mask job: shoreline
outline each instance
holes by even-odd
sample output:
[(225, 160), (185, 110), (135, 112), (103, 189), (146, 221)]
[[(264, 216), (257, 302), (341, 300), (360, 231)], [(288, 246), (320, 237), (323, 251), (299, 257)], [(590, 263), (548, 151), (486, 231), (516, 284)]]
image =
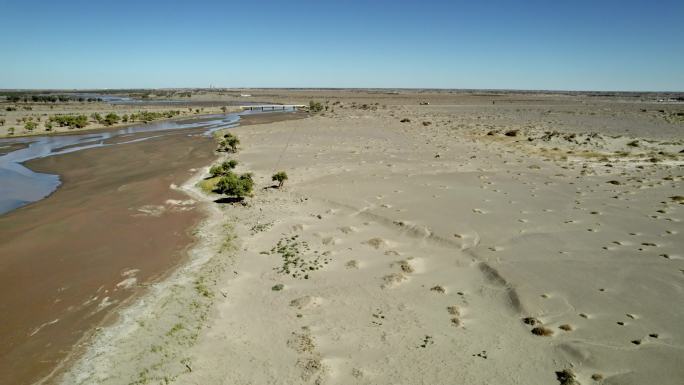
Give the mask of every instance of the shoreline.
[(179, 121), (187, 120), (191, 122), (196, 120), (200, 121), (211, 116), (232, 114), (241, 112), (241, 110), (231, 110), (224, 113), (223, 112), (211, 113), (205, 113), (197, 115), (193, 114), (194, 115), (179, 116), (171, 118), (150, 121), (146, 123), (142, 121), (117, 125), (78, 129), (74, 129), (67, 131), (60, 131), (48, 132), (44, 131), (33, 134), (8, 135), (0, 136), (0, 139), (28, 139), (39, 136), (53, 137), (56, 136), (64, 136), (113, 131), (129, 128), (135, 126), (143, 126), (153, 124), (160, 124)]

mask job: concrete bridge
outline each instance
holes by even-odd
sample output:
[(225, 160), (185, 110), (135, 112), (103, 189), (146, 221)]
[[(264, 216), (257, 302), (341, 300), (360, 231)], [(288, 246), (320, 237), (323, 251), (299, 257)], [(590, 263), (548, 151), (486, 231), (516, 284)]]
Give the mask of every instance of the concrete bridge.
[(295, 110), (299, 108), (308, 107), (305, 105), (250, 105), (246, 106), (239, 106), (243, 110), (249, 110), (266, 111), (291, 110)]

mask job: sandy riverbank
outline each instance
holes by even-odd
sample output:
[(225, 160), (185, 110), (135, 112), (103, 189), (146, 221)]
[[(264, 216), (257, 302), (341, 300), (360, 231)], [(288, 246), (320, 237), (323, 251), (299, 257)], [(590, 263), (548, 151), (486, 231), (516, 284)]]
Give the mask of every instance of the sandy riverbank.
[[(681, 196), (683, 142), (678, 125), (644, 112), (639, 104), (589, 105), (584, 101), (510, 103), (501, 109), (488, 104), (419, 106), (420, 95), (407, 104), (351, 107), (348, 101), (317, 118), (234, 129), (242, 142), (238, 171), (254, 172), (258, 189), (247, 205), (216, 205), (193, 188), (201, 173), (183, 187), (197, 200), (207, 201), (211, 216), (199, 227), (197, 247), (191, 251), (191, 263), (152, 289), (153, 294), (131, 306), (115, 326), (101, 330), (84, 356), (61, 378), (64, 384), (155, 383), (166, 380), (181, 384), (315, 383), (320, 384), (450, 384), (556, 384), (678, 384), (684, 373), (680, 364), (684, 349), (681, 302), (684, 291)], [(271, 188), (270, 174), (283, 168), (291, 177), (282, 190)], [(636, 119), (640, 124), (621, 124)]]

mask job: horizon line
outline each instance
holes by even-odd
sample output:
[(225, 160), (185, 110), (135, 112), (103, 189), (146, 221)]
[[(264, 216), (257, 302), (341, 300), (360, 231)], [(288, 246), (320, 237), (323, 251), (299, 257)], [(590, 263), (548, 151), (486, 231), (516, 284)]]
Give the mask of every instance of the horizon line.
[(465, 88), (433, 87), (288, 87), (284, 86), (256, 87), (221, 87), (210, 86), (208, 87), (121, 87), (68, 88), (40, 88), (36, 87), (18, 88), (0, 88), (1, 92), (34, 91), (99, 91), (103, 90), (114, 91), (141, 90), (239, 90), (267, 90), (271, 89), (292, 90), (377, 90), (420, 91), (455, 91), (470, 92), (474, 91), (497, 92), (537, 92), (560, 93), (627, 93), (640, 94), (647, 93), (656, 94), (660, 93), (675, 94), (684, 93), (684, 90), (633, 90), (587, 89), (546, 89), (524, 88)]

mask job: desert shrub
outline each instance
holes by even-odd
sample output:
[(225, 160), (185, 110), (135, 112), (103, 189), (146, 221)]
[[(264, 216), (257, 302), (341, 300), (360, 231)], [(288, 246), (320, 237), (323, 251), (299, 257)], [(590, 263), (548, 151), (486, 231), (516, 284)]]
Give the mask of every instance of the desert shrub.
[(57, 115), (49, 117), (49, 121), (57, 124), (61, 127), (78, 128), (85, 128), (88, 124), (88, 120), (86, 115)]
[(225, 161), (220, 164), (214, 165), (210, 168), (209, 172), (212, 178), (213, 177), (225, 175), (237, 166), (238, 161), (230, 159), (232, 160)]
[(119, 122), (120, 118), (117, 114), (112, 112), (113, 113), (109, 113), (104, 117), (103, 122), (106, 125), (110, 126), (115, 124)]
[(238, 146), (240, 142), (236, 136), (231, 133), (223, 134), (223, 138), (219, 142), (217, 151), (228, 152), (233, 152), (233, 153), (237, 152)]
[(324, 107), (323, 106), (320, 102), (316, 102), (312, 100), (309, 103), (309, 111), (313, 113), (316, 113), (322, 111)]
[(141, 121), (145, 122), (168, 118), (169, 119), (174, 117), (180, 114), (180, 111), (176, 110), (171, 110), (163, 112), (149, 111), (143, 111), (136, 113), (132, 113), (128, 118), (130, 122), (137, 121)]
[(5, 122), (5, 119), (0, 119), (0, 126), (4, 126)]
[(24, 128), (28, 131), (33, 131), (36, 127), (37, 129), (37, 123), (32, 121), (27, 121), (24, 126)]
[(274, 181), (278, 182), (278, 188), (281, 188), (286, 180), (288, 179), (288, 177), (285, 171), (279, 171), (272, 176), (272, 181)]
[(91, 119), (99, 123), (102, 123), (103, 121), (103, 120), (102, 116), (98, 113), (92, 113), (90, 116)]
[(15, 129), (14, 127), (9, 127), (8, 130), (8, 135), (14, 135)]

